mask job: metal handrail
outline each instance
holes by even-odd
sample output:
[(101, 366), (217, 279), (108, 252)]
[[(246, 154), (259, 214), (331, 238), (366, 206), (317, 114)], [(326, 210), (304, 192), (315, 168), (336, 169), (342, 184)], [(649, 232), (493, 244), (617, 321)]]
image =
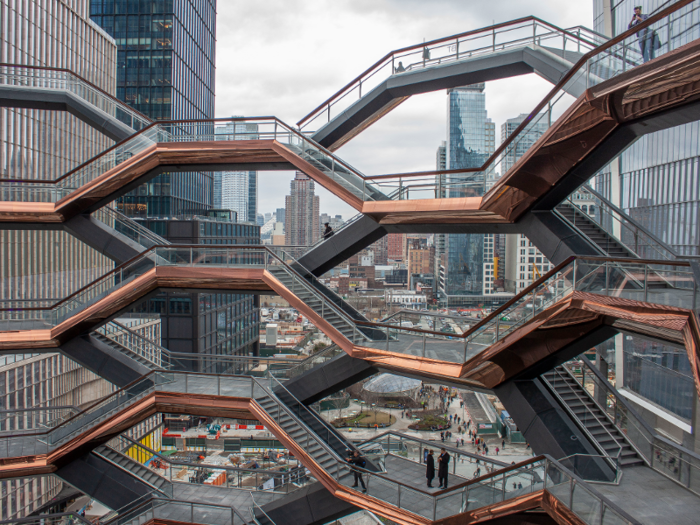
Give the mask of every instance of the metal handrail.
[[(168, 359), (168, 367), (163, 367), (163, 357), (164, 355), (169, 357), (170, 353), (167, 349), (145, 337), (116, 321), (113, 320), (95, 330), (96, 333), (108, 338), (137, 356), (148, 361), (154, 365), (163, 369), (166, 369), (173, 365)], [(153, 347), (160, 355), (160, 363), (138, 352), (130, 346), (110, 336), (118, 333), (114, 331), (108, 332), (106, 328), (109, 324), (116, 326), (120, 332), (125, 332), (130, 336), (140, 340), (146, 344)]]
[[(320, 292), (308, 284), (304, 278), (266, 245), (220, 245), (214, 246), (192, 245), (166, 245), (164, 246), (154, 246), (148, 249), (107, 273), (103, 276), (49, 307), (23, 308), (0, 308), (0, 312), (5, 311), (47, 311), (58, 307), (96, 284), (105, 280), (129, 265), (158, 249), (171, 249), (196, 248), (200, 250), (208, 248), (215, 250), (233, 249), (238, 250), (258, 250), (266, 252), (279, 262), (285, 271), (293, 273), (305, 288), (315, 294)], [(461, 335), (452, 335), (453, 338), (466, 338), (490, 322), (559, 272), (568, 265), (578, 260), (594, 262), (607, 262), (629, 264), (630, 262), (643, 265), (657, 265), (662, 263), (666, 266), (690, 268), (690, 263), (686, 261), (663, 261), (644, 259), (637, 259), (604, 257), (570, 256), (512, 298), (499, 308)], [(397, 329), (395, 325), (354, 320), (348, 316), (331, 301), (325, 301), (343, 318), (356, 325)], [(402, 331), (408, 331), (433, 335), (445, 336), (445, 333), (411, 328), (401, 328)]]
[(22, 524), (33, 525), (43, 525), (46, 523), (52, 523), (49, 520), (68, 518), (75, 520), (86, 525), (94, 525), (94, 523), (77, 513), (63, 512), (65, 513), (42, 514), (31, 517), (13, 519), (0, 521), (0, 525), (18, 525)]
[(29, 65), (10, 63), (0, 63), (0, 68), (2, 67), (44, 71), (48, 71), (64, 73), (72, 76), (109, 99), (127, 113), (133, 113), (141, 119), (147, 122), (153, 122), (150, 118), (134, 108), (126, 104), (122, 101), (86, 79), (77, 74), (73, 71), (69, 69), (52, 67)]
[[(615, 399), (615, 403), (623, 406), (628, 414), (633, 416), (636, 424), (644, 429), (651, 437), (676, 450), (681, 454), (691, 457), (700, 463), (700, 454), (688, 449), (657, 433), (655, 429), (645, 420), (629, 402), (625, 397), (621, 395), (618, 391), (586, 356), (580, 356), (578, 359), (591, 371), (598, 381), (596, 384), (606, 389), (607, 393)], [(638, 450), (641, 456), (645, 457), (636, 445), (634, 450)], [(615, 425), (618, 426), (617, 420), (611, 418)], [(581, 384), (575, 376), (571, 374), (574, 379)], [(650, 458), (645, 458), (650, 463)], [(653, 446), (653, 441), (649, 443)]]
[[(260, 468), (256, 469), (252, 469), (241, 467), (237, 467), (226, 465), (218, 465), (187, 462), (189, 461), (174, 460), (136, 441), (125, 434), (122, 434), (113, 439), (119, 440), (120, 439), (129, 442), (128, 448), (135, 447), (140, 448), (172, 465), (194, 466), (201, 468), (239, 472), (259, 473), (271, 476), (289, 476), (288, 472)], [(125, 454), (120, 450), (114, 450), (123, 455)], [(108, 442), (107, 446), (111, 447)]]
[[(372, 443), (380, 440), (388, 436), (394, 436), (400, 439), (419, 443), (435, 447), (439, 445), (434, 442), (420, 438), (407, 435), (400, 432), (389, 430), (378, 435), (355, 444), (358, 448), (363, 445)], [(444, 443), (440, 443), (439, 447), (444, 448), (449, 452), (459, 455), (467, 456), (473, 459), (477, 459), (484, 462), (484, 463), (489, 462), (502, 467), (505, 468), (510, 466), (510, 464), (487, 457), (466, 451), (466, 449), (461, 449), (450, 446)]]
[(125, 224), (131, 228), (140, 235), (147, 238), (155, 245), (162, 245), (173, 244), (166, 239), (156, 234), (156, 233), (140, 224), (139, 222), (135, 221), (110, 205), (108, 205), (101, 208), (96, 212), (93, 215), (103, 212), (112, 216), (113, 220), (122, 224)]
[(251, 517), (256, 523), (258, 523), (255, 514), (254, 509), (258, 509), (272, 525), (276, 525), (275, 521), (266, 513), (262, 507), (256, 503), (252, 491), (251, 494), (251, 500), (253, 501), (253, 505), (250, 509)]
[[(206, 507), (214, 509), (223, 509), (228, 512), (229, 511), (240, 519), (243, 524), (245, 524), (249, 521), (245, 519), (235, 507), (229, 506), (223, 506), (206, 503), (186, 501), (171, 498), (151, 497), (150, 499), (141, 502), (134, 506), (133, 503), (124, 508), (123, 512), (113, 518), (104, 525), (110, 525), (115, 523), (124, 518), (125, 515), (154, 502), (163, 502), (164, 505), (170, 504), (174, 504), (178, 505), (183, 504), (192, 507)], [(133, 506), (133, 508), (128, 508), (129, 506)], [(195, 523), (193, 520), (191, 523)]]
[[(172, 495), (159, 488), (146, 479), (136, 476), (131, 470), (127, 468), (123, 465), (121, 465), (105, 456), (98, 451), (98, 449), (93, 449), (92, 453), (98, 456), (112, 465), (118, 469), (132, 476), (138, 477), (144, 484), (146, 484), (153, 489), (164, 496), (169, 498), (173, 496)], [(166, 479), (161, 477), (170, 487), (172, 490), (172, 482)]]
[(462, 38), (480, 34), (486, 35), (500, 29), (528, 22), (533, 22), (586, 43), (595, 47), (595, 42), (589, 42), (570, 30), (562, 29), (537, 17), (531, 16), (521, 18), (449, 36), (391, 51), (322, 103), (299, 121), (296, 123), (300, 128), (308, 121), (313, 119), (321, 110), (325, 110), (335, 100), (343, 97), (357, 85), (363, 78), (374, 74), (374, 70), (387, 64), (389, 60), (399, 53), (423, 49), (438, 44), (445, 43)]
[[(595, 439), (586, 426), (574, 412), (569, 405), (559, 394), (556, 390), (556, 385), (550, 382), (546, 375), (542, 375), (542, 379), (550, 386), (550, 391), (569, 414), (573, 418), (581, 423), (580, 428), (594, 446), (596, 446), (603, 457), (607, 458), (616, 472), (616, 482), (621, 474), (620, 462), (623, 446), (614, 435), (610, 433), (606, 426), (598, 417), (595, 413), (589, 411), (600, 426), (613, 441), (618, 449), (616, 456), (611, 456), (605, 451), (596, 438)], [(579, 401), (581, 401), (584, 407), (586, 406), (585, 399), (565, 381), (556, 367), (552, 371), (556, 375), (555, 379), (560, 378), (569, 391), (574, 394)]]
[[(620, 217), (616, 220), (624, 227), (634, 231), (628, 226), (624, 224), (626, 222), (632, 225), (635, 229), (655, 243), (670, 255), (672, 259), (699, 259), (700, 255), (686, 255), (680, 254), (673, 248), (658, 237), (603, 196), (592, 188), (586, 185), (583, 185), (573, 193), (589, 194)], [(592, 215), (586, 214), (586, 218), (607, 233), (614, 239), (622, 245), (627, 246), (625, 242), (615, 236), (610, 232)], [(573, 194), (568, 196), (566, 200), (573, 206), (580, 210), (578, 205), (574, 202)], [(568, 221), (564, 216), (564, 220)]]

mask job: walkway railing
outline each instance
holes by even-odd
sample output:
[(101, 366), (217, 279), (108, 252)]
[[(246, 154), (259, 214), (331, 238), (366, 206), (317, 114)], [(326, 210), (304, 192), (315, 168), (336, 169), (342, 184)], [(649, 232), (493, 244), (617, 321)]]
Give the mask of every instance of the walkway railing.
[[(306, 475), (306, 469), (298, 463), (298, 459), (290, 457), (290, 463), (287, 470), (275, 470), (264, 468), (251, 469), (229, 465), (221, 465), (202, 463), (195, 463), (174, 459), (149, 448), (125, 435), (121, 435), (109, 441), (107, 445), (118, 452), (129, 457), (149, 458), (145, 463), (145, 467), (172, 483), (181, 483), (198, 484), (211, 475), (223, 476), (223, 480), (219, 479), (216, 485), (223, 488), (232, 488), (250, 491), (260, 491), (268, 493), (287, 494), (314, 481)], [(189, 472), (194, 472), (196, 477), (194, 481), (190, 479)], [(263, 487), (272, 480), (273, 488)]]
[[(150, 249), (60, 302), (49, 306), (39, 300), (40, 306), (15, 308), (15, 302), (0, 303), (0, 325), (3, 330), (52, 327), (64, 321), (158, 266), (192, 266), (231, 268), (281, 268), (291, 279), (290, 291), (294, 294), (303, 290), (316, 296), (321, 302), (320, 316), (332, 311), (352, 329), (351, 341), (359, 345), (400, 353), (409, 351), (425, 354), (429, 344), (452, 341), (462, 346), (463, 352), (443, 359), (463, 362), (477, 354), (526, 323), (574, 291), (579, 291), (693, 310), (700, 304), (697, 287), (689, 262), (663, 261), (584, 257), (571, 257), (553, 269), (484, 319), (460, 335), (406, 327), (389, 323), (374, 323), (355, 320), (320, 292), (291, 266), (270, 246), (176, 246), (170, 245)], [(371, 339), (367, 334), (368, 329), (372, 331)]]
[(515, 165), (516, 161), (532, 148), (537, 147), (537, 141), (549, 127), (572, 106), (576, 99), (569, 94), (591, 88), (602, 82), (613, 78), (643, 63), (640, 50), (638, 33), (647, 29), (656, 33), (663, 45), (655, 52), (657, 57), (667, 53), (692, 40), (697, 31), (700, 6), (691, 0), (680, 0), (649, 18), (645, 22), (586, 52), (500, 146), (487, 159), (485, 154), (481, 165), (465, 169), (441, 170), (369, 176), (365, 177), (366, 182), (372, 184), (385, 194), (398, 189), (397, 198), (401, 200), (468, 197), (480, 197), (491, 191), (491, 187)]
[(587, 185), (583, 185), (566, 199), (565, 203), (576, 208), (585, 217), (581, 218), (574, 214), (573, 222), (564, 217), (564, 219), (578, 228), (590, 221), (611, 236), (611, 240), (625, 246), (640, 258), (645, 259), (666, 260), (690, 259), (699, 257), (692, 255), (682, 255), (604, 197)]
[[(207, 525), (248, 525), (249, 521), (234, 507), (171, 499), (152, 497), (129, 508), (122, 510), (119, 515), (109, 521), (104, 525), (130, 525), (134, 523), (146, 523), (152, 520), (158, 521), (166, 521)], [(38, 525), (42, 522), (36, 522)]]
[[(649, 466), (663, 475), (677, 482), (700, 496), (700, 455), (660, 435), (638, 414), (629, 401), (610, 384), (607, 379), (587, 357), (581, 356), (580, 360), (583, 364), (581, 376), (571, 372), (569, 376), (576, 380), (583, 388), (592, 391), (598, 405), (606, 412), (613, 423), (627, 438)], [(571, 362), (566, 367), (572, 367)]]
[(170, 244), (170, 242), (117, 210), (109, 206), (105, 206), (94, 212), (92, 216), (139, 244), (145, 248), (150, 248), (157, 245), (165, 245)]
[(454, 63), (507, 50), (528, 46), (543, 46), (556, 49), (566, 58), (567, 50), (573, 60), (577, 60), (581, 55), (593, 49), (604, 42), (606, 38), (582, 27), (576, 27), (569, 29), (562, 29), (536, 17), (526, 17), (392, 51), (386, 55), (299, 121), (297, 125), (303, 130), (312, 126), (321, 127), (389, 77), (446, 64)]
[[(602, 459), (615, 471), (615, 479), (607, 481), (619, 483), (622, 473), (621, 463), (623, 449), (625, 444), (624, 439), (610, 432), (607, 427), (608, 420), (604, 417), (599, 417), (594, 410), (588, 410), (588, 404), (592, 401), (586, 394), (582, 394), (571, 386), (556, 367), (552, 372), (554, 377), (541, 376), (543, 380), (551, 386), (551, 394), (559, 400), (561, 406), (567, 411), (574, 421), (579, 421), (581, 430), (587, 437), (590, 443), (594, 445), (600, 453), (599, 455), (583, 454), (574, 454), (561, 461), (573, 471), (579, 473), (586, 471), (589, 466), (594, 466)], [(565, 401), (558, 392), (557, 388), (565, 388), (567, 393), (573, 396), (585, 410), (581, 413), (575, 413), (569, 406), (570, 402)], [(613, 446), (612, 452), (607, 452), (600, 443), (601, 438), (608, 437)], [(591, 425), (595, 425), (603, 432), (601, 436), (593, 436), (589, 430)]]
[(68, 91), (135, 130), (139, 131), (152, 123), (152, 120), (115, 97), (68, 69), (26, 65), (2, 63), (0, 67), (0, 86), (15, 86)]

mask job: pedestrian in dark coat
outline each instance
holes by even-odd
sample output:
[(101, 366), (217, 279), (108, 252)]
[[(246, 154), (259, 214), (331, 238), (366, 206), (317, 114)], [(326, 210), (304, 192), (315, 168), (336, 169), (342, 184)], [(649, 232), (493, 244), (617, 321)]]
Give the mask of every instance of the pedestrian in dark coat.
[(435, 464), (432, 450), (429, 450), (426, 462), (426, 470), (427, 486), (432, 489), (432, 482), (435, 476)]
[(450, 455), (446, 452), (445, 448), (442, 448), (440, 456), (438, 458), (438, 470), (439, 488), (446, 489), (448, 484), (448, 468), (450, 457)]

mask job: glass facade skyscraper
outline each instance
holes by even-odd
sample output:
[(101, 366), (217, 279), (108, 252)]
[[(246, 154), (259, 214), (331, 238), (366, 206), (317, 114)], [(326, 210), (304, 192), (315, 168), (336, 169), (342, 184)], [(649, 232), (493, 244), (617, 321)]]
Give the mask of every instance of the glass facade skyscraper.
[[(700, 121), (687, 124), (643, 136), (606, 167), (602, 169), (591, 183), (597, 190), (679, 254), (700, 255)], [(646, 415), (652, 413), (659, 418), (651, 423), (667, 419), (669, 413), (695, 425), (692, 421), (695, 390), (689, 371), (691, 367), (686, 352), (649, 342), (638, 337), (624, 334), (617, 337), (609, 359), (615, 369), (616, 381), (638, 401), (645, 403)], [(627, 30), (635, 7), (641, 5), (643, 14), (652, 15), (669, 5), (665, 0), (624, 0), (612, 3), (594, 0), (594, 29), (613, 38)], [(671, 36), (669, 40), (668, 28), (659, 29), (659, 39), (674, 49), (700, 37), (700, 25), (689, 23), (689, 16), (671, 25)], [(698, 7), (695, 1), (678, 13), (683, 13)], [(638, 254), (643, 257), (655, 257), (655, 253), (645, 253), (643, 247)], [(625, 232), (619, 232), (626, 242)]]
[[(257, 181), (258, 175), (257, 171), (227, 171), (214, 174), (214, 200), (212, 205), (216, 208), (235, 210), (239, 221), (244, 222), (256, 223), (257, 213)], [(258, 138), (258, 124), (242, 122), (233, 122), (215, 129), (216, 136), (223, 140), (252, 140)]]
[[(448, 170), (481, 167), (495, 150), (495, 126), (486, 115), (485, 83), (448, 90), (448, 124), (445, 156)], [(441, 291), (447, 298), (449, 304), (470, 302), (472, 297), (477, 301), (483, 296), (484, 272), (484, 236), (480, 234), (451, 234), (446, 236), (443, 271), (444, 277), (441, 281)], [(447, 198), (472, 197), (484, 195), (484, 172), (446, 175)]]
[[(91, 0), (90, 7), (91, 18), (115, 39), (117, 46), (117, 97), (154, 120), (178, 120), (209, 119), (214, 117), (214, 80), (216, 0)], [(162, 217), (195, 214), (203, 214), (212, 207), (213, 177), (211, 173), (164, 173), (120, 199), (119, 208), (129, 216), (150, 217)]]

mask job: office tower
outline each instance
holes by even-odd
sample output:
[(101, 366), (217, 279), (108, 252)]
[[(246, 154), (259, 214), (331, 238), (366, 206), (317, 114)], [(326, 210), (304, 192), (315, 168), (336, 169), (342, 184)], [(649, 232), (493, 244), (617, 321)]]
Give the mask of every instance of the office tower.
[(276, 220), (284, 226), (286, 218), (286, 215), (285, 208), (277, 208), (276, 211)]
[[(494, 254), (501, 262), (505, 256), (505, 276), (509, 290), (518, 293), (547, 272), (552, 266), (545, 256), (522, 234), (511, 234), (505, 239), (504, 253)], [(538, 117), (537, 124), (530, 124), (527, 131), (519, 135), (516, 147), (507, 149), (503, 156), (501, 171), (504, 175), (542, 135), (548, 129), (548, 122)], [(518, 126), (528, 118), (528, 114), (520, 114), (519, 116), (505, 121), (501, 127), (501, 143), (505, 142)]]
[[(236, 211), (238, 217), (238, 221), (256, 223), (257, 211), (257, 181), (258, 175), (257, 171), (225, 171), (214, 174), (214, 207)], [(258, 138), (258, 125), (254, 123), (240, 122), (232, 122), (215, 128), (215, 134), (218, 140), (252, 140)], [(221, 199), (216, 201), (219, 194)]]
[[(216, 4), (215, 0), (175, 0), (168, 2), (153, 0), (129, 3), (127, 17), (124, 2), (104, 2), (100, 0), (90, 0), (91, 18), (115, 39), (118, 51), (117, 62), (117, 97), (154, 120), (186, 120), (214, 118), (214, 65)], [(213, 187), (213, 174), (201, 172), (183, 173), (165, 173), (121, 198), (119, 204), (120, 209), (129, 216), (162, 217), (185, 215), (203, 215), (212, 207)]]
[(315, 183), (307, 175), (297, 171), (295, 177), (290, 184), (291, 192), (285, 199), (285, 240), (287, 245), (307, 246), (313, 244), (319, 237), (319, 210), (320, 204), (319, 197), (315, 195)]
[[(108, 93), (115, 94), (116, 48), (110, 38), (90, 22), (87, 5), (81, 2), (76, 6), (56, 0), (51, 0), (37, 4), (33, 2), (9, 2), (2, 0), (0, 6), (3, 29), (0, 33), (0, 62), (70, 69)], [(111, 146), (115, 142), (67, 112), (2, 107), (0, 112), (0, 173), (5, 178), (54, 180)], [(4, 298), (41, 298), (62, 299), (114, 267), (112, 261), (63, 231), (20, 231), (2, 230), (0, 234), (0, 292)]]
[[(529, 124), (527, 132), (519, 135), (514, 148), (508, 147), (502, 156), (502, 160), (500, 166), (500, 174), (504, 175), (515, 163), (539, 138), (548, 128), (548, 120), (539, 115), (533, 118), (534, 124)], [(529, 114), (521, 114), (517, 117), (508, 119), (501, 125), (501, 144), (528, 118)]]
[[(611, 163), (602, 169), (590, 183), (601, 194), (646, 229), (681, 255), (700, 255), (700, 221), (697, 216), (700, 209), (700, 140), (700, 122), (694, 122), (642, 136)], [(653, 426), (662, 428), (670, 435), (686, 434), (697, 426), (697, 394), (692, 383), (691, 364), (685, 351), (625, 334), (619, 334), (603, 359), (615, 374), (616, 385)], [(627, 30), (635, 6), (642, 4), (644, 14), (652, 15), (668, 5), (662, 0), (650, 0), (644, 3), (624, 0), (620, 2), (594, 2), (594, 29), (612, 38)], [(664, 45), (676, 49), (700, 36), (699, 26), (681, 21), (673, 25), (671, 39), (663, 30)], [(633, 234), (614, 224), (609, 229), (630, 246), (637, 246)], [(640, 257), (659, 258), (654, 250), (639, 245), (637, 252)], [(697, 4), (693, 2), (683, 11), (696, 10)], [(695, 441), (696, 451), (700, 443)]]
[(255, 224), (256, 224), (259, 226), (263, 226), (265, 223), (265, 219), (263, 214), (258, 213), (256, 216)]
[[(435, 256), (433, 273), (436, 278), (434, 280), (434, 292), (436, 292), (439, 286), (439, 279), (437, 278), (440, 274), (440, 268), (442, 259), (445, 253), (446, 239), (446, 234), (434, 234), (434, 240)], [(442, 171), (447, 169), (446, 146), (446, 141), (442, 141), (436, 152), (436, 171)], [(438, 187), (438, 198), (446, 198), (446, 190), (440, 182), (444, 180), (444, 175), (436, 175), (436, 184)]]
[[(448, 170), (481, 167), (495, 150), (495, 125), (488, 119), (485, 104), (485, 83), (447, 90), (448, 108), (448, 124), (445, 156)], [(454, 304), (481, 303), (483, 298), (484, 256), (484, 236), (479, 234), (451, 234), (446, 236), (444, 249), (445, 261), (440, 270), (445, 276), (441, 286), (442, 297), (449, 305)], [(462, 174), (450, 174), (445, 176), (447, 187), (446, 194), (448, 198), (479, 196), (483, 195), (485, 187), (485, 174), (481, 172)]]
[[(111, 95), (116, 93), (116, 48), (110, 37), (90, 22), (87, 3), (50, 0), (39, 2), (11, 2), (0, 0), (0, 62), (70, 69)], [(5, 299), (46, 298), (59, 301), (113, 268), (113, 261), (63, 231), (21, 231), (1, 230), (0, 235), (0, 295)], [(0, 173), (3, 178), (54, 180), (111, 146), (115, 142), (68, 112), (2, 107), (0, 112)], [(85, 405), (111, 392), (114, 386), (60, 354), (17, 354), (0, 357), (0, 396), (5, 410), (44, 405)], [(1, 481), (0, 511), (2, 520), (22, 518), (49, 502), (65, 486), (57, 477), (48, 476)]]

